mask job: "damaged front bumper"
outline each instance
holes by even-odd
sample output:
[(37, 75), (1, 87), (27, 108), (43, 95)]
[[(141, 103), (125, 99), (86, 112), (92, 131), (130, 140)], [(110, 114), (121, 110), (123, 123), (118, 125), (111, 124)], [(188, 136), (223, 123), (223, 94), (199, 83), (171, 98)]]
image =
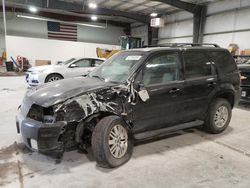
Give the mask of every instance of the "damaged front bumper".
[(32, 119), (28, 118), (21, 120), (17, 117), (17, 132), (19, 129), (22, 136), (23, 141), (27, 147), (34, 151), (35, 151), (47, 154), (54, 154), (63, 153), (63, 144), (59, 139), (59, 138), (63, 131), (63, 128), (66, 124), (66, 122), (61, 122), (51, 123), (47, 124), (42, 122), (36, 121)]

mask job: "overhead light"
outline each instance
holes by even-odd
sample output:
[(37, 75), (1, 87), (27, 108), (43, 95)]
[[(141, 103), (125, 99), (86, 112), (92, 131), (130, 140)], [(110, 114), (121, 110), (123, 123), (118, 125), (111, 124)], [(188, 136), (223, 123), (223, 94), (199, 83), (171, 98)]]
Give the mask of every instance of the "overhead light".
[(39, 17), (29, 16), (17, 14), (16, 16), (20, 18), (23, 18), (36, 20), (47, 21), (51, 21), (48, 19)]
[(151, 17), (155, 17), (159, 15), (155, 12), (154, 12), (150, 14)]
[(99, 18), (97, 16), (93, 15), (92, 17), (91, 15), (91, 20), (95, 21)]
[(18, 14), (16, 16), (20, 18), (32, 19), (33, 20), (48, 21), (52, 21), (56, 22), (67, 23), (79, 25), (90, 27), (99, 28), (106, 29), (107, 27), (107, 23), (106, 26), (97, 25), (84, 23), (74, 22), (66, 22), (58, 20), (46, 18), (40, 17), (30, 16)]
[(84, 26), (97, 28), (106, 29), (107, 28), (107, 24), (106, 26), (95, 25), (91, 24), (77, 23), (75, 24)]
[(33, 6), (30, 6), (29, 9), (30, 12), (35, 13), (37, 12), (37, 8)]
[(97, 8), (97, 4), (93, 2), (91, 2), (88, 4), (89, 8), (93, 9)]

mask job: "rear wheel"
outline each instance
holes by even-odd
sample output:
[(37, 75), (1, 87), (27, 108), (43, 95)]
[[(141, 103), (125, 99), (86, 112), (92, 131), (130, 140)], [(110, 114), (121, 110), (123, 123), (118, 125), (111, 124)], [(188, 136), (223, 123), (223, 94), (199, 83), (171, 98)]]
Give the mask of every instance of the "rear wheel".
[(61, 75), (57, 74), (51, 74), (47, 76), (45, 80), (45, 83), (50, 82), (52, 82), (63, 79), (63, 77)]
[(94, 156), (98, 164), (102, 167), (114, 168), (123, 164), (129, 160), (132, 154), (133, 150), (133, 142), (131, 130), (127, 126), (125, 122), (118, 116), (109, 116), (104, 118), (98, 123), (94, 129), (92, 136), (92, 148)]
[(211, 103), (205, 123), (205, 130), (215, 134), (223, 132), (228, 126), (230, 122), (232, 114), (232, 109), (230, 103), (225, 99), (221, 98), (217, 98)]

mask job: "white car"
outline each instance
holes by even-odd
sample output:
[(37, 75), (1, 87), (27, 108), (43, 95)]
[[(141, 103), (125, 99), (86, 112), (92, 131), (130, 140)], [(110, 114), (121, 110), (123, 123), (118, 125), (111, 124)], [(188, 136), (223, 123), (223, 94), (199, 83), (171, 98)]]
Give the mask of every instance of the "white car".
[(82, 76), (87, 74), (91, 71), (97, 66), (104, 62), (104, 59), (98, 58), (73, 58), (66, 61), (56, 65), (46, 65), (33, 67), (29, 69), (26, 73), (26, 82), (31, 86), (36, 86), (41, 85), (45, 83), (54, 81), (66, 78), (69, 78), (78, 76)]

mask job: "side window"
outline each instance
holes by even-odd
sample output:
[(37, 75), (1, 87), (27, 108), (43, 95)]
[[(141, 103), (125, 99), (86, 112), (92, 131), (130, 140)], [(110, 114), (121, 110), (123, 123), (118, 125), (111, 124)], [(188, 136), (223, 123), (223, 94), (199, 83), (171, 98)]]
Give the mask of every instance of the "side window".
[(228, 73), (232, 72), (238, 69), (235, 62), (233, 58), (229, 52), (225, 51), (211, 51), (209, 54), (211, 59), (216, 65), (217, 69), (218, 67), (219, 72)]
[(207, 57), (205, 53), (194, 51), (190, 51), (192, 52), (187, 52), (184, 54), (185, 68), (185, 77), (186, 79), (190, 79), (199, 77), (208, 76), (212, 74), (211, 65), (211, 63)]
[(95, 60), (94, 66), (96, 67), (102, 64), (104, 62), (101, 60), (95, 59), (94, 62)]
[(80, 60), (73, 64), (77, 65), (75, 66), (78, 67), (90, 67), (91, 61), (88, 59), (83, 59), (81, 60)]
[(147, 86), (157, 84), (164, 84), (173, 81), (178, 80), (179, 74), (178, 67), (180, 63), (179, 59), (179, 55), (176, 53), (167, 53), (165, 54), (160, 54), (155, 56), (150, 59), (143, 71), (143, 75), (142, 80), (144, 85)]

